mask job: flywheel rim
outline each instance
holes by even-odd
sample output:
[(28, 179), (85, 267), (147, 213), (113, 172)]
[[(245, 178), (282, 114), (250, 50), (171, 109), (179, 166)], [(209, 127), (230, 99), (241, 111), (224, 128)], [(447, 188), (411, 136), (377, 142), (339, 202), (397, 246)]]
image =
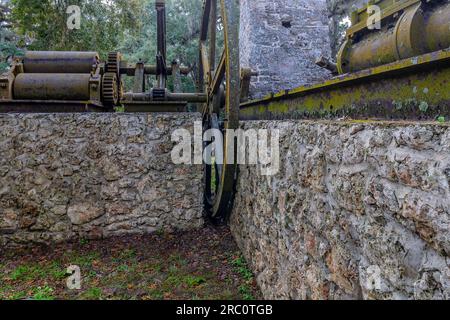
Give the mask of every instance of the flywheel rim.
[[(213, 195), (210, 187), (213, 183), (212, 170), (212, 166), (205, 165), (205, 178), (206, 182), (205, 195), (205, 206), (209, 219), (215, 223), (221, 223), (226, 221), (229, 217), (233, 204), (237, 174), (236, 152), (237, 150), (236, 146), (230, 151), (228, 146), (232, 142), (227, 140), (226, 130), (235, 130), (239, 128), (240, 83), (239, 45), (239, 4), (239, 0), (220, 0), (224, 38), (224, 50), (221, 60), (217, 69), (213, 74), (223, 74), (223, 80), (225, 80), (225, 86), (214, 84), (211, 76), (207, 81), (206, 91), (210, 97), (209, 103), (204, 109), (204, 130), (213, 129), (212, 119), (215, 117), (220, 118), (220, 114), (217, 114), (216, 108), (213, 104), (221, 101), (221, 88), (225, 87), (224, 93), (225, 99), (225, 104), (220, 108), (224, 116), (223, 123), (220, 127), (223, 134), (223, 150), (224, 162), (219, 175), (219, 181), (215, 178), (217, 187)], [(215, 5), (211, 2), (217, 0), (206, 0), (204, 4), (207, 8)], [(226, 163), (229, 156), (228, 151), (232, 152), (233, 163)], [(201, 78), (208, 73), (201, 71)], [(206, 9), (204, 14), (209, 14)]]

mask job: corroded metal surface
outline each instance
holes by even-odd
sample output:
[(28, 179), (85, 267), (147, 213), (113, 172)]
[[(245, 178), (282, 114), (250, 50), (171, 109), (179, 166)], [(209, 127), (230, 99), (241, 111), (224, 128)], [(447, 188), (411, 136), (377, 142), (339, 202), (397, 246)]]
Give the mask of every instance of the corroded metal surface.
[(89, 73), (95, 69), (99, 62), (99, 55), (95, 52), (74, 52), (52, 51), (45, 52), (43, 51), (27, 51), (23, 59), (24, 71), (26, 73)]
[(433, 119), (440, 116), (450, 116), (450, 49), (412, 58), (351, 74), (340, 76), (328, 81), (312, 86), (299, 88), (289, 91), (283, 92), (258, 100), (242, 104), (240, 114), (241, 118), (246, 120), (263, 119), (331, 118), (349, 117), (356, 118), (410, 119)]
[(362, 9), (354, 14), (353, 21), (354, 25), (347, 32), (347, 38), (339, 53), (337, 66), (340, 73), (354, 72), (368, 68), (381, 65), (435, 51), (441, 50), (450, 47), (450, 3), (446, 0), (434, 0), (428, 1), (412, 0), (392, 2), (392, 0), (382, 0), (376, 4), (382, 8), (381, 30), (372, 30), (368, 27), (370, 23), (366, 8)]
[(14, 98), (20, 100), (60, 100), (64, 101), (77, 100), (84, 100), (86, 101), (90, 99), (89, 83), (91, 76), (90, 74), (62, 74), (40, 73), (22, 73), (17, 76), (14, 83)]
[[(86, 112), (84, 106), (73, 108), (73, 105), (87, 105), (93, 105), (100, 108), (99, 111), (111, 111), (118, 102), (121, 94), (121, 82), (117, 81), (117, 75), (113, 73), (105, 73), (105, 64), (99, 62), (97, 53), (91, 52), (36, 52), (28, 51), (23, 59), (16, 59), (8, 73), (0, 75), (0, 112), (14, 112), (18, 110), (25, 112), (35, 112), (46, 108), (42, 106), (43, 101), (48, 101), (51, 106), (49, 109), (57, 112), (66, 111), (63, 106), (67, 103), (67, 111)], [(28, 103), (28, 108), (24, 107)], [(57, 109), (53, 106), (57, 104)]]

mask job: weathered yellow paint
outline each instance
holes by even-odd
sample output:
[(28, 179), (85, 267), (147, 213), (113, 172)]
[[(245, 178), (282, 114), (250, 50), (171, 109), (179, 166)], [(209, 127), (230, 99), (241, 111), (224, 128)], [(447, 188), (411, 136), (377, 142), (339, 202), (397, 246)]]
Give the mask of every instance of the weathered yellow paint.
[(350, 114), (364, 116), (389, 116), (402, 117), (402, 115), (415, 117), (432, 112), (440, 112), (444, 115), (449, 113), (450, 107), (450, 50), (440, 51), (355, 73), (338, 77), (313, 86), (300, 87), (287, 93), (283, 92), (241, 105), (241, 117), (245, 119), (252, 119), (297, 117), (315, 115), (319, 117), (345, 110)]

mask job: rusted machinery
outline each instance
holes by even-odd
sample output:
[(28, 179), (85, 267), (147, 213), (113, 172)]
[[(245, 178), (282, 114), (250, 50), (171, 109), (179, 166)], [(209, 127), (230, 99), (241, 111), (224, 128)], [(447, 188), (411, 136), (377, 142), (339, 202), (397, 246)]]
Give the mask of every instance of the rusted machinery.
[[(120, 53), (110, 52), (107, 61), (101, 62), (96, 52), (26, 52), (25, 57), (15, 61), (10, 71), (0, 77), (0, 112), (58, 112), (113, 111), (115, 106), (120, 106), (127, 112), (184, 112), (188, 103), (200, 104), (203, 113), (204, 131), (214, 128), (222, 131), (239, 128), (239, 106), (241, 102), (247, 101), (251, 76), (255, 74), (249, 69), (241, 69), (239, 57), (239, 0), (204, 0), (200, 41), (198, 93), (180, 93), (179, 76), (188, 74), (192, 71), (173, 62), (167, 65), (166, 42), (166, 9), (164, 0), (156, 0), (157, 22), (157, 52), (155, 65), (146, 65), (142, 62), (132, 65), (122, 60)], [(227, 162), (225, 157), (225, 164), (206, 165), (206, 208), (213, 221), (220, 222), (226, 217), (231, 208), (237, 171), (237, 164)], [(135, 77), (132, 92), (123, 93), (123, 76)], [(217, 38), (219, 32), (223, 32), (224, 43), (222, 52), (218, 52)], [(171, 93), (167, 88), (167, 78), (173, 76), (175, 90)], [(149, 76), (155, 76), (154, 86), (149, 89), (145, 79)], [(224, 150), (228, 143), (224, 134)], [(218, 17), (221, 21), (222, 28), (218, 28)]]
[(38, 111), (56, 112), (61, 110), (70, 111), (86, 110), (88, 104), (94, 110), (106, 110), (117, 104), (119, 99), (118, 83), (119, 79), (116, 73), (107, 71), (104, 63), (100, 63), (98, 54), (94, 52), (34, 52), (30, 51), (21, 59), (17, 59), (12, 66), (10, 71), (0, 77), (0, 112), (40, 110)]
[[(370, 2), (368, 6), (352, 13), (352, 27), (347, 30), (345, 42), (341, 48), (337, 60), (337, 66), (340, 74), (354, 72), (408, 58), (448, 48), (450, 47), (450, 2), (446, 0), (430, 0), (426, 1), (418, 0), (379, 0)], [(381, 30), (373, 30), (375, 26), (370, 23), (375, 18), (368, 15), (373, 12), (367, 9), (376, 4), (381, 10)]]
[(369, 6), (376, 5), (381, 9), (381, 30), (373, 29), (368, 22), (370, 11), (368, 5), (352, 14), (352, 26), (348, 29), (346, 40), (337, 56), (337, 67), (328, 62), (323, 60), (317, 63), (339, 75), (321, 83), (283, 91), (259, 100), (242, 103), (240, 111), (240, 119), (276, 119), (331, 118), (371, 119), (430, 120), (450, 118), (450, 0), (371, 0)]
[[(180, 93), (177, 86), (178, 76), (192, 71), (175, 64), (167, 65), (165, 34), (165, 1), (157, 0), (158, 46), (155, 65), (146, 65), (142, 62), (130, 66), (118, 53), (111, 53), (106, 62), (99, 62), (96, 53), (79, 53), (31, 52), (15, 63), (11, 71), (0, 78), (0, 112), (49, 110), (59, 112), (95, 110), (112, 112), (114, 105), (122, 105), (128, 112), (184, 111), (188, 102), (201, 104), (204, 131), (217, 128), (224, 134), (221, 148), (205, 167), (205, 206), (212, 220), (218, 223), (226, 219), (232, 207), (237, 175), (236, 155), (237, 151), (229, 148), (233, 141), (228, 141), (227, 129), (238, 129), (240, 120), (300, 119), (304, 118), (337, 119), (441, 119), (450, 115), (450, 6), (448, 0), (371, 0), (368, 5), (378, 5), (381, 9), (381, 31), (368, 28), (368, 6), (352, 14), (353, 25), (347, 32), (346, 40), (339, 53), (336, 65), (325, 60), (319, 61), (319, 65), (332, 70), (334, 77), (322, 83), (283, 91), (260, 100), (248, 101), (250, 78), (255, 75), (251, 70), (240, 67), (239, 50), (239, 0), (203, 0), (203, 13), (200, 33), (198, 89), (196, 93)], [(124, 94), (122, 80), (123, 75), (134, 76), (133, 91)], [(167, 76), (174, 76), (175, 92), (167, 90)], [(146, 88), (146, 78), (149, 74), (156, 76), (154, 87)], [(224, 50), (218, 50), (218, 32), (223, 32)], [(218, 161), (219, 154), (224, 158)]]
[[(141, 61), (134, 66), (130, 66), (125, 62), (120, 62), (120, 75), (124, 74), (130, 76), (134, 76), (134, 84), (132, 92), (126, 93), (121, 101), (126, 111), (131, 112), (137, 111), (142, 112), (157, 112), (180, 111), (186, 111), (186, 107), (188, 103), (205, 103), (207, 100), (206, 94), (200, 93), (180, 93), (179, 75), (188, 75), (191, 71), (187, 68), (181, 67), (175, 61), (167, 66), (166, 40), (166, 11), (165, 0), (156, 0), (157, 22), (157, 48), (156, 65), (150, 66), (144, 65)], [(153, 88), (147, 90), (145, 78), (149, 75), (156, 75), (156, 80)], [(172, 75), (174, 84), (175, 92), (170, 92), (167, 88), (167, 77)]]
[[(114, 111), (114, 107), (121, 106), (128, 112), (177, 112), (186, 111), (187, 103), (203, 103), (207, 101), (206, 93), (182, 93), (179, 84), (179, 76), (188, 74), (192, 71), (185, 67), (179, 66), (177, 61), (167, 65), (166, 44), (166, 16), (164, 0), (156, 0), (157, 20), (157, 52), (155, 65), (145, 65), (142, 61), (133, 66), (122, 60), (121, 54), (117, 52), (111, 52), (105, 62), (101, 62), (97, 53), (93, 52), (27, 52), (23, 58), (17, 59), (11, 67), (9, 72), (0, 76), (0, 112), (57, 112)], [(124, 94), (123, 76), (134, 77), (133, 91)], [(170, 92), (167, 88), (167, 76), (174, 76), (175, 92)], [(156, 77), (153, 87), (147, 88), (147, 77), (152, 75)]]

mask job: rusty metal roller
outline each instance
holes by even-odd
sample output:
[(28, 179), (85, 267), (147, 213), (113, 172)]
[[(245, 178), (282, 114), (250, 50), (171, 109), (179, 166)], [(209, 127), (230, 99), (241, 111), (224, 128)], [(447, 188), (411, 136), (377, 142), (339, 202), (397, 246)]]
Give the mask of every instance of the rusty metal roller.
[(90, 89), (89, 84), (90, 78), (90, 74), (54, 74), (22, 73), (17, 76), (14, 82), (13, 91), (14, 98), (20, 100), (51, 100), (74, 101), (88, 101), (90, 98)]
[(433, 1), (432, 4), (425, 4), (421, 1), (405, 1), (405, 3), (411, 2), (413, 4), (402, 10), (397, 21), (391, 27), (388, 25), (381, 30), (367, 33), (365, 29), (358, 31), (354, 34), (351, 34), (342, 47), (338, 55), (338, 65), (339, 73), (353, 72), (382, 65), (450, 47), (450, 3), (447, 1)]
[(445, 5), (437, 7), (432, 11), (425, 13), (425, 19), (426, 23), (425, 28), (426, 40), (426, 44), (429, 49), (433, 51), (443, 49), (450, 48), (450, 1)]
[(28, 51), (25, 55), (23, 60), (25, 73), (65, 73), (69, 74), (74, 73), (82, 73), (89, 74), (95, 69), (99, 62), (99, 55), (95, 52), (76, 52), (54, 51)]

